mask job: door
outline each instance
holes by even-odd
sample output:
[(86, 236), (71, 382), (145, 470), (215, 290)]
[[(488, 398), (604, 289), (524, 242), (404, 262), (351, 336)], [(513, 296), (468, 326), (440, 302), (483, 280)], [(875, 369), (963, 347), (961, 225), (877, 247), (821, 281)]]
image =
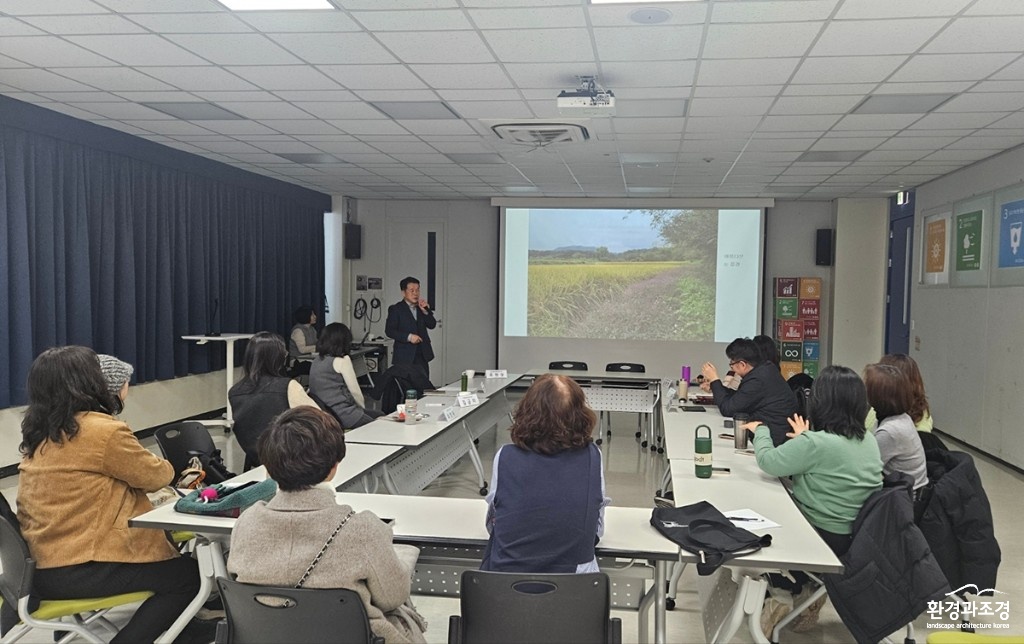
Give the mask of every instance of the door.
[(443, 329), (446, 310), (444, 244), (445, 221), (389, 218), (387, 228), (387, 261), (385, 275), (385, 291), (389, 296), (387, 300), (389, 306), (400, 298), (399, 283), (405, 276), (413, 276), (421, 282), (421, 297), (429, 302), (437, 321), (437, 327), (429, 332), (435, 358), (430, 364), (431, 381), (438, 386), (454, 380), (446, 372), (446, 355)]
[(900, 353), (909, 354), (911, 326), (910, 321), (910, 294), (911, 288), (913, 227), (914, 216), (890, 220), (890, 234), (887, 301), (885, 353)]

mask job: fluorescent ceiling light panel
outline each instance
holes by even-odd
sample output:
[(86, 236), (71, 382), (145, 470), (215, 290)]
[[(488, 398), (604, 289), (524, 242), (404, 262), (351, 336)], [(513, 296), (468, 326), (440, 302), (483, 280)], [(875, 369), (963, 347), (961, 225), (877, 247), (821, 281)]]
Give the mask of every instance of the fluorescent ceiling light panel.
[(328, 0), (217, 0), (232, 11), (254, 11), (287, 10), (336, 9)]
[(922, 114), (932, 111), (955, 96), (955, 94), (893, 94), (889, 95), (870, 95), (851, 111), (851, 114)]
[(796, 159), (796, 162), (833, 163), (844, 162), (851, 162), (866, 154), (867, 150), (855, 150), (851, 151), (810, 151), (806, 152)]
[(447, 104), (441, 101), (380, 101), (369, 103), (374, 107), (394, 120), (412, 119), (462, 119)]
[(505, 160), (497, 153), (449, 153), (444, 155), (452, 161), (461, 165), (484, 164), (504, 164)]
[(343, 160), (333, 155), (322, 153), (282, 153), (275, 155), (290, 161), (301, 164), (331, 164), (344, 163)]
[(159, 111), (179, 119), (186, 120), (247, 120), (243, 117), (210, 102), (141, 102), (140, 105)]
[(503, 188), (503, 192), (512, 193), (535, 193), (540, 191), (536, 186), (507, 186)]

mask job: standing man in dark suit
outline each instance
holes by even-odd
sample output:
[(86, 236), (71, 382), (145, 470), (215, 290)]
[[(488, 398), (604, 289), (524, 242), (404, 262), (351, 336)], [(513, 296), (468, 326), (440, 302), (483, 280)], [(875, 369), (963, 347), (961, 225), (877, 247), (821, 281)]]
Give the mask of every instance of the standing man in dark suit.
[(385, 335), (394, 340), (393, 365), (407, 364), (419, 367), (429, 380), (429, 363), (434, 357), (428, 330), (436, 327), (436, 321), (428, 302), (420, 297), (420, 283), (416, 278), (409, 276), (399, 282), (403, 293), (403, 300), (389, 307), (385, 328)]

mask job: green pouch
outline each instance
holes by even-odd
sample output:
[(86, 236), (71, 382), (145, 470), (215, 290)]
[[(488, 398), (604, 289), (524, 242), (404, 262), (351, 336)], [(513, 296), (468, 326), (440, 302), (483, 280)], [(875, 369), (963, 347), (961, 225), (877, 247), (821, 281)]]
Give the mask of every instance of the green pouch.
[(211, 487), (217, 491), (218, 499), (204, 502), (200, 497), (201, 490), (195, 490), (175, 503), (175, 510), (179, 512), (200, 515), (236, 518), (246, 509), (259, 501), (270, 500), (277, 492), (277, 483), (271, 479), (266, 479), (262, 481), (248, 483), (234, 487), (219, 484)]

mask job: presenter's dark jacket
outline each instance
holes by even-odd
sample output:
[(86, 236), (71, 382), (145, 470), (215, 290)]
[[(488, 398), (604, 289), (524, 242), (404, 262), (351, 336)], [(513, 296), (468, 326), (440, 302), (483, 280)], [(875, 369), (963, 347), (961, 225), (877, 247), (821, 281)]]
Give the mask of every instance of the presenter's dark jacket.
[(787, 419), (799, 411), (796, 396), (774, 364), (765, 362), (759, 365), (742, 378), (739, 388), (734, 391), (727, 388), (718, 380), (710, 383), (715, 403), (724, 417), (732, 417), (738, 413), (747, 415), (750, 420), (756, 420), (769, 427), (774, 446), (778, 446), (787, 440), (786, 434), (791, 431)]
[[(393, 364), (412, 364), (415, 360), (417, 345), (421, 348), (423, 359), (428, 362), (432, 360), (434, 356), (429, 336), (428, 329), (434, 329), (437, 323), (432, 313), (425, 313), (417, 307), (417, 315), (414, 317), (407, 302), (403, 300), (389, 307), (385, 327), (385, 335), (394, 340)], [(413, 344), (408, 341), (409, 334), (417, 334), (423, 340), (420, 345)]]

